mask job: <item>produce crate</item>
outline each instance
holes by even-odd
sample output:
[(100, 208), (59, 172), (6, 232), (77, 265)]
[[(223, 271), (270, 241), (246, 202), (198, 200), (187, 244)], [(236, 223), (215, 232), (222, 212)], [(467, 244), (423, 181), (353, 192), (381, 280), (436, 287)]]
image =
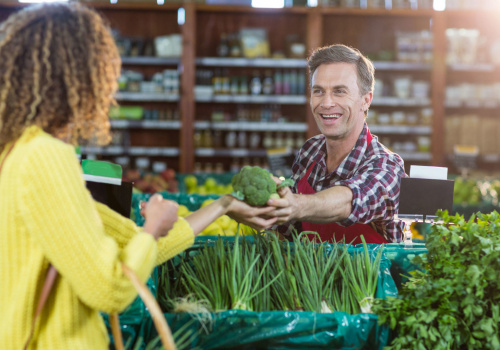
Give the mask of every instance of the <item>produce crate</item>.
[[(230, 310), (211, 314), (212, 321), (211, 330), (207, 333), (203, 330), (204, 326), (200, 322), (194, 321), (192, 314), (182, 313), (169, 313), (165, 314), (173, 333), (190, 322), (189, 330), (196, 336), (190, 338), (190, 344), (185, 348), (216, 349), (324, 349), (381, 349), (388, 343), (390, 335), (387, 327), (382, 327), (378, 325), (377, 315), (366, 313), (351, 315), (343, 312), (323, 313), (296, 311), (279, 311), (257, 312), (238, 310)], [(380, 267), (376, 297), (383, 298), (397, 295), (397, 290), (390, 273), (391, 262), (383, 253)], [(146, 317), (143, 321), (140, 328), (140, 336), (145, 345), (156, 338), (157, 334), (150, 317)], [(194, 246), (185, 254), (194, 254), (208, 242), (215, 241), (218, 237), (205, 237), (197, 237)], [(382, 246), (373, 244), (368, 246), (371, 255), (377, 253)], [(363, 246), (349, 247), (351, 253), (361, 250)], [(225, 240), (233, 240), (231, 236)], [(181, 260), (177, 256), (174, 260)]]
[[(208, 195), (191, 194), (181, 193), (159, 192), (165, 199), (176, 201), (178, 204), (185, 205), (190, 211), (194, 211), (200, 208), (201, 204), (208, 199), (216, 199), (220, 197), (214, 194)], [(131, 203), (132, 207), (131, 214), (132, 218), (138, 226), (142, 226), (144, 223), (144, 218), (140, 214), (140, 201), (148, 201), (152, 194), (148, 194), (142, 193), (140, 194), (134, 193), (132, 197), (132, 201)]]

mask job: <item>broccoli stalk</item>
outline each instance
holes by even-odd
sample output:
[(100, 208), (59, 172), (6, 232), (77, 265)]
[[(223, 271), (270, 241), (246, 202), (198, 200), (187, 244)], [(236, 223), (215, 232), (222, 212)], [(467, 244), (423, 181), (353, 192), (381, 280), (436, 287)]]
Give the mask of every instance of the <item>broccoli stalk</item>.
[(252, 206), (264, 206), (270, 198), (278, 198), (277, 189), (286, 186), (290, 186), (294, 184), (293, 180), (289, 179), (285, 180), (277, 187), (269, 172), (265, 169), (255, 166), (244, 166), (239, 173), (233, 176), (232, 183), (234, 191), (232, 195), (236, 198), (243, 201)]

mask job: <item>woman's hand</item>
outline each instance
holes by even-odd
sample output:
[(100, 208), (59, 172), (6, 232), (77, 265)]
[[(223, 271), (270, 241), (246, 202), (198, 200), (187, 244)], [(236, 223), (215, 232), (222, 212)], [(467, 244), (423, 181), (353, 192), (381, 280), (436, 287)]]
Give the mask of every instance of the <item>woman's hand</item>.
[(226, 214), (237, 221), (260, 231), (270, 227), (276, 223), (277, 218), (269, 215), (275, 208), (270, 206), (262, 207), (253, 207), (229, 195), (224, 196), (224, 200), (227, 206), (227, 210)]
[(146, 219), (144, 224), (143, 231), (152, 234), (157, 239), (160, 237), (166, 236), (175, 223), (178, 219), (177, 210), (178, 212), (178, 205), (176, 202), (169, 200), (165, 200), (160, 194), (156, 194), (151, 196), (148, 202), (141, 203), (141, 213)]

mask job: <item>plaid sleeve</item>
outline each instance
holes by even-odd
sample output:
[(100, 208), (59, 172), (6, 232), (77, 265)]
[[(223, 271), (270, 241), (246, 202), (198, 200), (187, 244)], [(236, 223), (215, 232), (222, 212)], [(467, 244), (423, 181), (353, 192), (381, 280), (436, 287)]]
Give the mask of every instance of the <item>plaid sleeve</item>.
[(385, 157), (375, 156), (374, 161), (368, 162), (357, 170), (356, 175), (346, 180), (336, 182), (335, 185), (350, 187), (353, 195), (352, 204), (352, 211), (348, 218), (338, 223), (343, 226), (349, 226), (358, 223), (366, 224), (372, 222), (380, 223), (381, 222), (392, 222), (394, 216), (397, 212), (399, 201), (400, 186), (401, 178), (405, 176), (404, 169), (398, 159), (393, 156)]

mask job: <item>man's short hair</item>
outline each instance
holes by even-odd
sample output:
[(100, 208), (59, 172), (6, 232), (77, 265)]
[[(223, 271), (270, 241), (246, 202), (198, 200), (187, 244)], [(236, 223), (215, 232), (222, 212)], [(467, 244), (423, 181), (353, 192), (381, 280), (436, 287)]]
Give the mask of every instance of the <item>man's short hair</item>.
[(374, 86), (374, 67), (371, 61), (358, 50), (341, 44), (333, 44), (333, 45), (322, 47), (315, 50), (308, 59), (308, 65), (310, 72), (310, 85), (312, 82), (312, 77), (317, 68), (322, 64), (339, 63), (349, 63), (355, 65), (357, 72), (357, 81), (361, 96), (369, 92), (373, 92)]

